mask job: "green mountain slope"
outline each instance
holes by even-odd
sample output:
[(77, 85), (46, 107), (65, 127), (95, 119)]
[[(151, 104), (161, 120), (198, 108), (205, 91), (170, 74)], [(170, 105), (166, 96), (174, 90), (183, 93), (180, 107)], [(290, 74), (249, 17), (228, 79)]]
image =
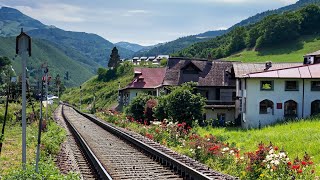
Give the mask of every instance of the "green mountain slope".
[(209, 31), (201, 34), (184, 37), (178, 39), (164, 44), (161, 46), (153, 48), (147, 51), (141, 52), (136, 53), (135, 55), (140, 56), (144, 55), (167, 54), (171, 54), (181, 50), (199, 42), (205, 42), (210, 41), (210, 39), (217, 37), (229, 32), (238, 27), (247, 26), (256, 23), (260, 21), (264, 18), (270, 15), (277, 14), (281, 14), (288, 11), (294, 11), (311, 4), (315, 4), (320, 5), (320, 0), (300, 0), (294, 4), (283, 7), (275, 10), (271, 10), (260, 13), (246, 19), (234, 25), (228, 29), (226, 30)]
[(225, 32), (224, 30), (220, 30), (218, 31), (212, 31), (196, 35), (186, 36), (188, 37), (182, 37), (177, 39), (173, 41), (168, 42), (155, 47), (148, 50), (143, 49), (134, 54), (134, 56), (153, 56), (161, 54), (170, 54), (178, 51), (193, 44), (198, 42), (202, 42), (220, 35), (224, 34)]
[(39, 21), (36, 20), (25, 15), (19, 11), (15, 9), (6, 7), (2, 7), (1, 9), (0, 7), (0, 36), (14, 36), (20, 33), (22, 26), (24, 29), (24, 31), (33, 30), (31, 29), (45, 28), (46, 26)]
[(265, 48), (261, 50), (254, 51), (253, 49), (247, 49), (232, 55), (226, 58), (226, 59), (233, 60), (237, 60), (245, 62), (264, 62), (268, 61), (277, 62), (303, 62), (303, 57), (304, 55), (309, 53), (314, 52), (320, 49), (320, 36), (303, 36), (297, 40), (286, 44), (275, 45), (271, 47)]
[[(50, 42), (42, 40), (36, 39), (32, 39), (32, 56), (28, 60), (27, 66), (30, 73), (32, 80), (38, 76), (35, 71), (45, 62), (48, 62), (49, 68), (49, 73), (53, 78), (58, 74), (63, 77), (66, 71), (68, 71), (70, 75), (70, 81), (64, 81), (65, 86), (76, 86), (84, 82), (92, 76), (94, 75), (90, 70), (83, 65), (67, 56), (61, 51), (53, 46)], [(19, 57), (15, 58), (12, 60), (15, 56), (15, 37), (0, 37), (0, 56), (5, 56), (9, 57), (12, 61), (14, 68), (19, 76), (22, 70), (21, 63), (21, 58)]]
[(217, 59), (226, 57), (243, 50), (247, 48), (259, 51), (272, 47), (276, 45), (281, 45), (285, 46), (295, 41), (304, 36), (312, 35), (319, 36), (320, 34), (320, 7), (316, 5), (310, 5), (300, 10), (277, 15), (271, 15), (265, 18), (256, 24), (244, 27), (238, 27), (226, 34), (205, 42), (197, 43), (175, 54), (175, 56), (200, 57), (205, 59), (209, 54), (213, 58)]
[[(115, 45), (101, 37), (97, 35), (83, 32), (79, 32), (65, 31), (61, 29), (57, 28), (47, 28), (43, 29), (37, 29), (29, 31), (28, 32), (30, 36), (35, 37), (40, 39), (44, 39), (54, 43), (58, 49), (65, 49), (65, 47), (70, 48), (72, 51), (67, 54), (72, 58), (76, 58), (77, 54), (76, 52), (80, 53), (80, 54), (88, 59), (93, 61), (101, 66), (106, 66), (109, 59), (110, 55), (112, 49)], [(134, 52), (123, 48), (119, 48), (119, 53), (122, 59), (123, 58), (131, 57)], [(73, 51), (75, 53), (70, 53)]]

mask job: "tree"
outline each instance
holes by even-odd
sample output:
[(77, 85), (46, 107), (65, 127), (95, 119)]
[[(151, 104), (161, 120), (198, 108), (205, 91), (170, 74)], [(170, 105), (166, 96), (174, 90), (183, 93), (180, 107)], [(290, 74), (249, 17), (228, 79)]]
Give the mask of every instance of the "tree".
[(194, 88), (194, 84), (188, 83), (186, 83), (181, 86), (174, 88), (174, 89), (166, 98), (166, 104), (165, 111), (169, 118), (180, 123), (185, 122), (190, 126), (192, 125), (193, 121), (198, 120), (200, 120), (202, 117), (203, 108), (205, 104), (205, 99), (198, 93), (199, 94), (194, 94), (193, 92)]
[(136, 120), (143, 122), (145, 118), (145, 113), (144, 113), (146, 106), (147, 101), (153, 98), (152, 97), (152, 96), (143, 93), (139, 93), (138, 96), (137, 96), (131, 101), (129, 105), (126, 109), (126, 114), (133, 117)]
[(112, 69), (117, 67), (120, 63), (120, 57), (118, 53), (118, 50), (115, 46), (112, 50), (112, 52), (111, 52), (109, 61), (108, 66), (109, 67)]

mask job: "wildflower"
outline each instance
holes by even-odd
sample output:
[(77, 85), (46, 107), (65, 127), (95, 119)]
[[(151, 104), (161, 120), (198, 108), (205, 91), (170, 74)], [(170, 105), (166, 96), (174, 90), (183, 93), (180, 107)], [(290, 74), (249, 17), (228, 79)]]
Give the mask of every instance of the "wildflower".
[(314, 163), (311, 161), (308, 162), (309, 166), (310, 165)]
[(276, 145), (274, 149), (276, 151), (279, 149)]
[(297, 172), (298, 173), (302, 173), (302, 169), (298, 169)]
[(229, 151), (229, 149), (230, 148), (226, 147), (221, 150), (223, 151)]
[(280, 158), (285, 158), (286, 156), (287, 155), (283, 152), (280, 152), (279, 155)]
[(290, 161), (286, 164), (289, 166), (293, 165), (292, 164)]
[(293, 164), (292, 169), (296, 169), (296, 170), (300, 168), (300, 165), (294, 165)]
[(273, 154), (274, 152), (274, 150), (272, 148), (269, 152), (269, 154)]
[(280, 164), (279, 160), (275, 160), (274, 163), (275, 165), (279, 165)]
[(308, 165), (307, 164), (307, 162), (303, 161), (300, 163), (304, 166)]

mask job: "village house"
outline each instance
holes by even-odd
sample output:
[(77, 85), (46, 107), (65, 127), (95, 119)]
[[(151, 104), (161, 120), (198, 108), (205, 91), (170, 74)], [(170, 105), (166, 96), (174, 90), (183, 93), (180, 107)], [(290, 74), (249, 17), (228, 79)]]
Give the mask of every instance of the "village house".
[(301, 63), (273, 63), (269, 62), (265, 64), (234, 63), (234, 68), (236, 80), (237, 88), (236, 88), (238, 100), (237, 101), (236, 112), (240, 115), (243, 128), (256, 128), (265, 126), (287, 118), (303, 118), (320, 112), (320, 64), (304, 65)]
[(120, 108), (129, 104), (132, 100), (134, 98), (139, 94), (137, 93), (145, 93), (156, 96), (159, 96), (160, 92), (159, 93), (164, 78), (165, 72), (165, 68), (134, 68), (134, 80), (124, 88), (120, 89), (119, 90), (119, 96), (118, 100)]
[(206, 98), (205, 113), (204, 111), (203, 119), (217, 119), (221, 122), (235, 122), (235, 107), (236, 89), (236, 85), (234, 77), (234, 73), (232, 71), (232, 61), (214, 61), (199, 59), (177, 58), (169, 58), (163, 83), (163, 87), (170, 86), (177, 86), (187, 82), (197, 82), (196, 91)]

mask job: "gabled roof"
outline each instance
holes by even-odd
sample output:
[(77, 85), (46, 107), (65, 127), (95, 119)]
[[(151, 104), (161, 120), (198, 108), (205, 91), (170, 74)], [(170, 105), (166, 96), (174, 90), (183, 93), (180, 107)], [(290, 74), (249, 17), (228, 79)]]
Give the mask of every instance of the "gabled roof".
[(225, 82), (226, 78), (225, 79), (226, 72), (227, 70), (232, 68), (232, 62), (230, 61), (220, 61), (222, 60), (210, 61), (197, 59), (177, 58), (169, 58), (166, 69), (166, 74), (164, 80), (163, 85), (179, 85), (184, 83), (184, 77), (189, 76), (183, 74), (183, 67), (185, 67), (191, 63), (201, 70), (199, 72), (199, 77), (197, 80), (197, 85), (200, 86), (235, 86), (235, 82), (231, 81), (227, 83)]
[(320, 55), (320, 50), (319, 50), (317, 51), (316, 51), (312, 53), (307, 54), (303, 57), (310, 56), (315, 56)]
[(316, 78), (320, 78), (320, 64), (313, 64), (311, 65), (305, 65), (293, 67), (286, 68), (268, 71), (263, 72), (253, 73), (247, 74), (247, 77), (252, 78), (303, 78), (307, 79)]
[[(260, 72), (264, 72), (265, 68), (266, 68), (265, 63), (249, 63), (233, 62), (233, 66), (236, 79), (237, 78), (244, 78), (247, 74), (252, 73)], [(272, 63), (272, 67), (269, 68), (268, 71), (273, 70), (286, 68), (300, 66), (304, 64), (302, 63)]]
[(151, 89), (156, 88), (162, 85), (163, 80), (165, 75), (165, 68), (134, 68), (135, 75), (135, 79), (126, 87), (121, 90), (128, 89)]

